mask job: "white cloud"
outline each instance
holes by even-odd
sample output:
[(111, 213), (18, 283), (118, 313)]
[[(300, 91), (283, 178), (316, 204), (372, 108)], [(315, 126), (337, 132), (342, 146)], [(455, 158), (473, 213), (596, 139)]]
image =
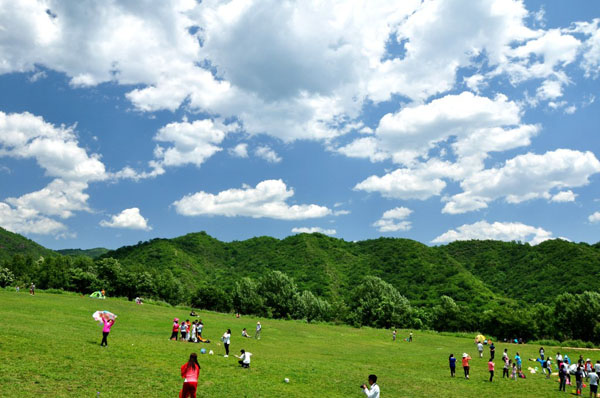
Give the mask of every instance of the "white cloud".
[(335, 235), (337, 230), (333, 229), (324, 229), (320, 227), (295, 227), (291, 229), (292, 233), (305, 233), (310, 234), (315, 233), (319, 233), (327, 235)]
[(588, 221), (591, 223), (599, 223), (600, 221), (600, 212), (595, 212), (588, 217)]
[(384, 212), (381, 218), (372, 225), (377, 228), (379, 232), (384, 232), (407, 231), (412, 228), (412, 222), (404, 220), (413, 212), (409, 209), (404, 207), (397, 207)]
[(268, 146), (260, 146), (256, 148), (255, 152), (254, 152), (256, 156), (261, 158), (271, 163), (278, 163), (282, 160), (274, 150)]
[(333, 213), (334, 216), (338, 216), (347, 215), (351, 213), (349, 210), (335, 210)]
[(34, 210), (30, 209), (19, 208), (15, 209), (10, 207), (8, 204), (0, 202), (0, 226), (14, 233), (31, 234), (39, 234), (43, 235), (58, 234), (66, 231), (67, 227), (63, 224), (50, 218), (42, 216)]
[[(509, 203), (518, 203), (537, 198), (551, 199), (551, 190), (584, 186), (588, 184), (590, 176), (600, 172), (600, 163), (593, 153), (562, 149), (539, 155), (530, 153), (521, 155), (507, 161), (502, 167), (483, 170), (468, 177), (460, 183), (464, 192), (450, 197), (442, 212), (453, 214), (462, 213), (487, 207), (488, 203), (499, 198), (503, 198)], [(563, 194), (558, 197), (565, 197), (569, 194)]]
[(526, 241), (535, 245), (549, 239), (552, 239), (552, 233), (543, 229), (516, 222), (495, 222), (490, 224), (486, 221), (480, 221), (473, 224), (466, 224), (461, 226), (454, 230), (450, 230), (432, 240), (432, 243), (446, 243), (458, 240), (491, 240), (514, 241), (512, 240)]
[(288, 189), (285, 183), (281, 180), (266, 180), (257, 184), (255, 188), (246, 185), (240, 189), (231, 189), (215, 194), (206, 193), (202, 191), (194, 194), (190, 194), (173, 203), (178, 213), (187, 216), (212, 215), (218, 215), (230, 217), (243, 216), (257, 218), (269, 218), (285, 220), (295, 220), (324, 217), (331, 214), (331, 210), (326, 207), (313, 204), (290, 205), (286, 202), (295, 194), (292, 188)]
[(234, 147), (229, 149), (229, 153), (233, 156), (241, 158), (248, 158), (248, 149), (247, 151), (248, 144), (244, 143), (240, 143)]
[(99, 223), (103, 227), (127, 229), (143, 230), (148, 231), (152, 229), (148, 224), (148, 220), (141, 215), (139, 208), (133, 208), (125, 209), (120, 213), (111, 217), (110, 221), (103, 220)]
[(371, 176), (359, 183), (353, 188), (356, 190), (361, 190), (369, 192), (379, 192), (383, 197), (398, 199), (419, 199), (424, 200), (432, 196), (439, 195), (446, 185), (444, 181), (438, 178), (430, 178), (414, 173), (410, 170), (406, 169), (398, 169), (381, 177), (377, 176)]
[(576, 200), (577, 194), (575, 194), (570, 190), (566, 190), (568, 191), (562, 191), (552, 196), (551, 201), (554, 202), (573, 202)]

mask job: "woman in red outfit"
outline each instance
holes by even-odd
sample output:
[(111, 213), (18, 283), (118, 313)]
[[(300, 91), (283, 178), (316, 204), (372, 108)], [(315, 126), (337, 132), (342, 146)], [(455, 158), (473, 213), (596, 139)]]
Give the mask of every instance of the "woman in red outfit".
[(181, 375), (184, 380), (183, 387), (179, 394), (179, 398), (196, 398), (196, 394), (198, 378), (200, 369), (200, 366), (198, 362), (196, 353), (191, 353), (188, 362), (184, 364), (181, 368)]

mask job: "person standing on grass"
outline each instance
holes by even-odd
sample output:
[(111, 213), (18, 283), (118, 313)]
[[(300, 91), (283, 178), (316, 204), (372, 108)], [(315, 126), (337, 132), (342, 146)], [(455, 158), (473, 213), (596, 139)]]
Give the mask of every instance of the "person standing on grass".
[(178, 339), (179, 327), (178, 318), (174, 318), (172, 329), (172, 333), (170, 339), (171, 340), (176, 340)]
[(397, 333), (396, 329), (394, 329), (392, 335), (393, 341), (396, 341), (396, 337)]
[(197, 326), (197, 336), (201, 338), (202, 337), (203, 325), (204, 327), (202, 320), (199, 320)]
[(182, 322), (180, 328), (181, 337), (181, 341), (183, 342), (187, 341), (187, 333), (188, 327), (186, 322)]
[(560, 366), (559, 369), (559, 391), (566, 391), (566, 381), (567, 379), (565, 369), (566, 371), (566, 368), (563, 362), (563, 366)]
[(361, 388), (367, 397), (368, 398), (380, 398), (380, 391), (379, 387), (376, 382), (377, 380), (377, 376), (371, 373), (368, 377), (369, 388), (366, 384), (362, 384)]
[(492, 382), (493, 380), (495, 364), (493, 361), (493, 358), (489, 358), (491, 359), (488, 362), (488, 369), (490, 374), (490, 378), (489, 381)]
[(451, 377), (455, 377), (456, 365), (456, 359), (453, 354), (450, 354), (449, 359), (449, 364), (451, 375)]
[(102, 336), (101, 346), (107, 346), (107, 338), (113, 325), (114, 325), (115, 320), (113, 319), (107, 319), (106, 316), (102, 315), (103, 327), (103, 332), (102, 330), (103, 338)]
[(191, 353), (188, 362), (181, 366), (181, 376), (184, 380), (183, 386), (179, 394), (179, 398), (196, 398), (197, 385), (199, 376), (200, 366), (198, 362), (196, 353)]
[(231, 330), (230, 329), (226, 329), (228, 330), (223, 334), (222, 338), (221, 338), (225, 348), (226, 353), (225, 353), (224, 357), (228, 357), (229, 355), (229, 350), (231, 334)]
[(519, 354), (519, 352), (517, 352), (515, 357), (515, 361), (517, 368), (517, 369), (520, 373), (522, 370), (522, 360)]
[(506, 378), (510, 378), (509, 373), (509, 369), (511, 361), (508, 357), (509, 356), (504, 356), (503, 358), (504, 362), (503, 371), (503, 380), (506, 376)]
[(483, 347), (484, 349), (482, 342), (478, 342), (477, 344), (477, 348), (479, 353), (479, 357), (482, 358), (483, 358)]
[(545, 358), (545, 352), (543, 347), (540, 347), (539, 352), (540, 357), (543, 361)]
[(595, 372), (598, 374), (600, 374), (600, 360), (597, 360), (597, 361), (594, 365)]
[(257, 324), (254, 338), (260, 340), (260, 336), (262, 328), (262, 326), (260, 322), (257, 322)]
[(413, 340), (413, 334), (411, 331), (409, 334), (408, 342), (412, 342)]
[(512, 365), (512, 379), (516, 381), (517, 379), (517, 367), (516, 362), (513, 362)]
[(575, 373), (576, 381), (576, 395), (581, 395), (582, 388), (583, 382), (583, 372), (581, 368), (582, 367), (578, 365)]
[(506, 347), (503, 352), (503, 356), (502, 354), (503, 359), (504, 361), (504, 359), (509, 357), (508, 354), (508, 350)]
[(30, 291), (30, 295), (34, 296), (35, 294), (35, 284), (32, 282), (30, 286), (29, 293)]
[(491, 342), (490, 348), (489, 346), (491, 360), (494, 360), (495, 356), (495, 347), (493, 342)]
[(598, 384), (599, 377), (598, 375), (593, 368), (592, 369), (588, 374), (589, 383), (590, 387), (590, 397), (597, 398)]
[(462, 364), (465, 377), (465, 379), (469, 379), (469, 373), (470, 369), (469, 362), (472, 358), (466, 353), (463, 353), (462, 358)]

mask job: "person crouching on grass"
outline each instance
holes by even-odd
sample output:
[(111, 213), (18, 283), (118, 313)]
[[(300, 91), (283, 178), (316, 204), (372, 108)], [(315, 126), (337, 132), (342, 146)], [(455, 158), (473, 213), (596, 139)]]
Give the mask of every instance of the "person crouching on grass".
[(379, 387), (376, 383), (377, 379), (377, 375), (371, 374), (368, 377), (369, 388), (366, 384), (361, 385), (361, 388), (367, 397), (368, 398), (380, 398), (380, 391)]
[(242, 368), (249, 368), (250, 364), (250, 358), (252, 355), (251, 353), (247, 352), (243, 349), (240, 351), (241, 355), (239, 356), (234, 356), (239, 359), (238, 363), (240, 364)]
[(179, 398), (196, 398), (197, 384), (199, 375), (200, 367), (198, 362), (196, 353), (191, 353), (188, 362), (181, 366), (181, 375), (184, 380), (183, 386), (179, 394)]

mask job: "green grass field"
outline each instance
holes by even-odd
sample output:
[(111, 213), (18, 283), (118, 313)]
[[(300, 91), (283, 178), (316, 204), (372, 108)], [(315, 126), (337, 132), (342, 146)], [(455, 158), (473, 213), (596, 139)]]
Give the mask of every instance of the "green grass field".
[[(212, 344), (194, 344), (169, 341), (172, 318), (187, 318), (189, 310), (151, 305), (138, 306), (133, 303), (114, 299), (102, 301), (74, 295), (38, 293), (34, 298), (24, 291), (18, 293), (0, 289), (0, 397), (97, 397), (98, 390), (101, 397), (176, 397), (182, 384), (178, 369), (192, 352), (199, 352), (201, 348), (212, 349), (216, 355), (199, 355), (201, 370), (198, 392), (199, 397), (364, 397), (359, 387), (370, 373), (377, 373), (383, 397), (520, 397), (561, 396), (555, 376), (549, 381), (540, 374), (527, 374), (527, 380), (502, 380), (501, 353), (506, 346), (513, 357), (517, 349), (525, 360), (524, 368), (531, 365), (525, 359), (536, 355), (539, 346), (497, 344), (496, 373), (494, 383), (488, 383), (487, 358), (479, 359), (472, 339), (438, 335), (432, 332), (414, 332), (414, 343), (402, 341), (409, 331), (400, 330), (398, 341), (392, 343), (390, 330), (356, 329), (345, 326), (311, 325), (297, 321), (260, 320), (263, 325), (262, 340), (241, 338), (241, 329), (246, 326), (252, 335), (257, 318), (245, 317), (237, 319), (233, 315), (200, 312), (205, 325), (203, 335), (211, 339)], [(458, 356), (466, 351), (473, 357), (470, 381), (449, 377), (447, 359), (450, 352)], [(216, 345), (226, 328), (232, 328), (231, 353), (238, 353), (242, 347), (253, 354), (251, 369), (240, 369), (235, 357), (223, 358), (223, 345)], [(108, 348), (100, 348), (101, 328), (90, 316), (96, 310), (108, 310), (118, 314), (118, 319), (110, 334)], [(573, 360), (582, 354), (595, 360), (600, 358), (600, 351), (567, 350)], [(547, 347), (547, 354), (555, 355), (556, 349)], [(462, 368), (458, 365), (457, 376), (461, 376)], [(283, 382), (284, 377), (291, 379), (289, 385)]]

